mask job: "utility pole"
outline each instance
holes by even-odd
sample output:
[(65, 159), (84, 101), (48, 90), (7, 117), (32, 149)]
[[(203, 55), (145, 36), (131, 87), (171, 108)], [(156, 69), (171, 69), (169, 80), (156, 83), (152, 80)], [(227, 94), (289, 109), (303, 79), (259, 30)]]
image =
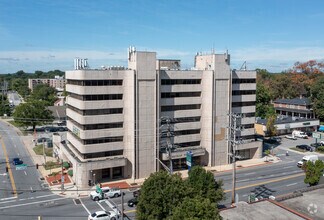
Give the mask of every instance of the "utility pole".
[(121, 219), (124, 220), (124, 197), (125, 193), (123, 192), (121, 192)]
[[(162, 117), (161, 120), (161, 122), (166, 122), (166, 125), (161, 125), (161, 129), (163, 129), (161, 132), (161, 138), (166, 138), (166, 144), (165, 149), (168, 154), (169, 162), (169, 171), (172, 176), (173, 172), (173, 168), (172, 157), (172, 152), (175, 147), (171, 139), (174, 135), (174, 133), (172, 129), (171, 121), (172, 121), (169, 117), (165, 118)], [(167, 128), (164, 128), (165, 127)]]
[(62, 171), (61, 180), (61, 193), (63, 193), (64, 189), (64, 170), (63, 163), (63, 159), (61, 159), (61, 173)]
[(45, 146), (45, 142), (43, 139), (43, 153), (44, 161), (44, 165), (46, 165), (46, 159)]
[(235, 202), (236, 188), (236, 153), (237, 145), (241, 144), (240, 143), (240, 141), (237, 141), (236, 136), (236, 132), (243, 130), (240, 128), (242, 127), (237, 125), (237, 120), (242, 118), (241, 114), (233, 113), (229, 113), (231, 114), (228, 114), (230, 118), (229, 123), (229, 134), (228, 141), (230, 144), (230, 148), (231, 153), (230, 154), (232, 161), (233, 168), (232, 169), (232, 193), (231, 198), (232, 206)]

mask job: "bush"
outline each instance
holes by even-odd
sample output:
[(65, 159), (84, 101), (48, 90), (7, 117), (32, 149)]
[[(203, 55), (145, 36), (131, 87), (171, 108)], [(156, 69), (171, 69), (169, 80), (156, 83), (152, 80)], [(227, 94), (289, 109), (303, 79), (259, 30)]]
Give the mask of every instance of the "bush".
[(324, 146), (321, 146), (317, 148), (317, 151), (323, 153), (324, 153)]
[(70, 170), (67, 172), (70, 177), (74, 176), (73, 175), (73, 170)]
[(65, 169), (69, 169), (70, 168), (70, 164), (67, 162), (63, 162), (63, 166)]

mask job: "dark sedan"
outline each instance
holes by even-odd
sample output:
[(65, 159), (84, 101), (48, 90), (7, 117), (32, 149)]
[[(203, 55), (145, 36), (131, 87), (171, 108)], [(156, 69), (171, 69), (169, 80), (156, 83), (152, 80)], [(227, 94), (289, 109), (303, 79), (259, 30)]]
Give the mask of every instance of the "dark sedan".
[(315, 150), (314, 147), (308, 146), (310, 145), (303, 144), (301, 145), (297, 145), (296, 148), (307, 151), (313, 152)]

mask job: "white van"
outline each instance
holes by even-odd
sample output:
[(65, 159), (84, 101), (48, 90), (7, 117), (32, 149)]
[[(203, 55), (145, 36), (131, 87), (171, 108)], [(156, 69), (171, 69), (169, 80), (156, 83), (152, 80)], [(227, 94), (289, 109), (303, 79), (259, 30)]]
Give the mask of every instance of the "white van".
[(303, 157), (302, 160), (297, 163), (298, 168), (299, 167), (302, 167), (304, 162), (307, 163), (309, 161), (313, 162), (313, 163), (318, 160), (318, 156), (316, 155), (307, 155)]
[(292, 136), (294, 137), (307, 139), (308, 137), (306, 133), (301, 131), (295, 130), (292, 132)]

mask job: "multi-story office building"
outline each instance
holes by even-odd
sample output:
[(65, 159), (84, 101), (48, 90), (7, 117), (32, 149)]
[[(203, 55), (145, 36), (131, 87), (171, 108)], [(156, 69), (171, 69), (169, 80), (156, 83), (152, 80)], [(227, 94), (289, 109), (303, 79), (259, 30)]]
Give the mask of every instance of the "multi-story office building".
[(63, 77), (55, 76), (55, 78), (53, 79), (28, 79), (28, 88), (32, 90), (36, 85), (43, 84), (49, 85), (49, 86), (63, 91), (65, 87), (66, 81)]
[(255, 81), (256, 75), (255, 71), (230, 71), (230, 57), (227, 53), (223, 54), (196, 55), (194, 70), (180, 70), (180, 60), (156, 60), (156, 52), (143, 52), (130, 49), (127, 68), (113, 68), (102, 70), (79, 69), (66, 72), (67, 85), (66, 90), (69, 94), (67, 98), (67, 141), (60, 144), (58, 151), (61, 157), (73, 163), (74, 179), (77, 185), (84, 186), (88, 184), (88, 180), (99, 181), (103, 179), (130, 178), (135, 179), (148, 177), (150, 173), (163, 169), (158, 160), (168, 165), (169, 155), (165, 150), (165, 144), (161, 134), (165, 119), (171, 119), (173, 128), (171, 141), (176, 147), (172, 152), (173, 165), (174, 169), (185, 169), (186, 152), (191, 151), (193, 155), (193, 163), (205, 166), (216, 166), (230, 163), (230, 149), (227, 139), (229, 120), (228, 113), (232, 111), (236, 113), (244, 113), (244, 117), (238, 122), (246, 129), (237, 134), (238, 138), (244, 139), (237, 149), (238, 157), (246, 159), (260, 157), (261, 151), (261, 142), (255, 141), (253, 125), (255, 118)]

